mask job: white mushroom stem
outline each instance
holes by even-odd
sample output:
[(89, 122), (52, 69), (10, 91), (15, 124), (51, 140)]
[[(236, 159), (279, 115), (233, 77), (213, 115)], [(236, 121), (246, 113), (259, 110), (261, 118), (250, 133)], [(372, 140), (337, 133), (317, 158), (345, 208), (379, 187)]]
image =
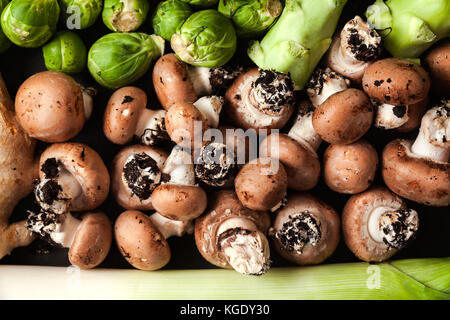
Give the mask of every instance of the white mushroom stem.
[(317, 70), (313, 77), (308, 84), (307, 93), (313, 106), (317, 108), (319, 106), (324, 102), (332, 95), (339, 92), (346, 90), (350, 85), (350, 80), (343, 77), (334, 72), (329, 68), (324, 69), (326, 70)]
[(386, 129), (393, 129), (398, 128), (408, 122), (409, 118), (408, 111), (408, 106), (396, 106), (388, 104), (382, 104), (377, 107), (377, 111), (374, 123), (375, 127)]
[(166, 114), (166, 110), (153, 110), (145, 108), (141, 113), (138, 121), (135, 133), (136, 136), (141, 137), (147, 133), (150, 135), (159, 131), (161, 131), (161, 128), (164, 124)]
[[(238, 272), (244, 274), (250, 274), (259, 275), (265, 273), (268, 269), (270, 265), (270, 251), (267, 238), (259, 231), (254, 223), (249, 220), (242, 218), (231, 218), (222, 223), (219, 227), (217, 232), (219, 244), (218, 245), (230, 265)], [(233, 232), (233, 230), (243, 230), (243, 232)]]
[(83, 103), (85, 119), (87, 120), (91, 117), (93, 109), (93, 98), (96, 94), (96, 90), (92, 88), (82, 88), (83, 99)]
[(199, 96), (206, 96), (212, 94), (212, 87), (210, 81), (211, 73), (211, 69), (206, 67), (199, 67), (189, 66), (188, 70), (188, 74), (191, 81), (193, 85), (195, 93)]
[(192, 234), (194, 230), (194, 225), (192, 220), (184, 221), (178, 221), (169, 219), (163, 216), (158, 213), (155, 213), (149, 216), (152, 222), (157, 228), (164, 237), (166, 239), (167, 239), (173, 236), (177, 236), (180, 237), (186, 234)]
[(450, 107), (443, 105), (445, 106), (435, 107), (429, 110), (422, 118), (419, 134), (411, 148), (412, 153), (418, 156), (427, 158), (441, 162), (448, 162), (450, 155)]
[(316, 152), (322, 141), (320, 137), (316, 132), (312, 124), (312, 118), (314, 113), (314, 109), (312, 105), (308, 102), (305, 101), (300, 103), (299, 110), (296, 121), (288, 133), (288, 136), (304, 146), (306, 144)]
[(194, 167), (191, 156), (180, 147), (176, 146), (172, 150), (164, 165), (162, 172), (169, 175), (170, 179), (168, 183), (182, 185), (195, 185), (195, 176)]
[(197, 109), (198, 109), (205, 119), (207, 123), (210, 127), (217, 128), (219, 124), (220, 115), (222, 108), (224, 104), (224, 100), (223, 97), (213, 96), (206, 96), (197, 100), (194, 104)]
[(372, 210), (368, 219), (368, 224), (367, 226), (369, 235), (375, 242), (388, 244), (391, 247), (398, 249), (403, 248), (416, 232), (418, 229), (418, 215), (416, 211), (411, 209), (399, 209), (397, 208), (380, 206)]
[[(40, 205), (44, 210), (49, 210), (58, 214), (64, 213), (68, 210), (73, 199), (75, 199), (82, 193), (82, 189), (80, 184), (76, 178), (68, 171), (62, 167), (59, 172), (58, 176), (54, 178), (50, 179), (43, 179), (37, 186), (35, 190), (35, 194), (36, 198)], [(50, 181), (56, 182), (60, 187), (61, 189), (58, 193), (57, 199), (54, 199), (51, 204), (46, 203), (43, 201), (44, 197), (44, 193), (45, 187)]]

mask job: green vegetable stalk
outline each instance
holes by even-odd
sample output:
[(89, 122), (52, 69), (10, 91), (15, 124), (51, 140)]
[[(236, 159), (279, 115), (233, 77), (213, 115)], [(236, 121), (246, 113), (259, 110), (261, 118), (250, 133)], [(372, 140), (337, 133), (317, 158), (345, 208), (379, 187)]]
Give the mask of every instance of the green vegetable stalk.
[(177, 28), (177, 32), (171, 37), (171, 47), (182, 61), (195, 66), (207, 67), (212, 68), (221, 66), (228, 62), (235, 53), (237, 44), (236, 33), (231, 21), (216, 10), (210, 9), (197, 12), (193, 14), (181, 25)]
[(104, 36), (95, 42), (90, 49), (88, 55), (88, 68), (91, 74), (98, 83), (107, 88), (114, 89), (127, 85), (135, 81), (144, 75), (148, 70), (152, 61), (163, 54), (165, 41), (164, 39), (156, 35), (150, 35), (143, 33), (111, 33)]
[(46, 67), (49, 70), (58, 71), (70, 74), (74, 74), (83, 71), (86, 66), (87, 56), (87, 50), (81, 38), (76, 33), (68, 31), (63, 31), (58, 33), (50, 42), (43, 46), (43, 54)]
[(204, 8), (207, 7), (211, 7), (216, 5), (218, 1), (219, 0), (180, 0), (191, 5)]
[[(3, 32), (1, 26), (0, 28), (0, 53), (2, 53), (8, 49), (11, 45), (11, 43), (8, 38), (7, 38)], [(9, 0), (0, 0), (0, 14), (9, 2)]]
[(61, 16), (68, 26), (76, 22), (78, 17), (73, 16), (79, 13), (79, 21), (80, 25), (74, 27), (77, 29), (85, 29), (93, 25), (96, 21), (102, 10), (103, 2), (102, 0), (59, 0), (60, 5), (61, 9)]
[(1, 17), (1, 25), (4, 33), (12, 42), (21, 47), (34, 48), (39, 47), (46, 43), (52, 36), (55, 33), (60, 11), (59, 5), (57, 0), (12, 0), (3, 11)]
[(149, 5), (148, 0), (105, 0), (104, 7), (102, 14), (102, 18), (105, 25), (111, 30), (115, 32), (131, 32), (137, 30), (146, 20), (149, 9)]
[(434, 43), (443, 38), (450, 37), (450, 0), (387, 0), (389, 1), (376, 0), (374, 4), (367, 9), (366, 16), (368, 20), (384, 37), (384, 46), (394, 57), (415, 58), (421, 55), (425, 51)]
[(286, 0), (284, 9), (280, 17), (261, 41), (252, 41), (248, 50), (249, 57), (262, 69), (273, 69), (279, 72), (289, 73), (295, 84), (296, 90), (301, 90), (304, 86), (323, 55), (328, 49), (331, 43), (334, 31), (343, 8), (348, 0)]
[(155, 34), (159, 35), (168, 41), (170, 41), (172, 36), (176, 31), (178, 26), (182, 24), (193, 12), (193, 11), (189, 5), (179, 0), (168, 0), (159, 3), (153, 16), (152, 21), (153, 27)]
[(245, 38), (257, 36), (265, 31), (271, 26), (281, 13), (283, 7), (281, 1), (277, 0), (220, 0), (218, 8), (219, 12), (232, 19), (235, 26), (238, 37)]

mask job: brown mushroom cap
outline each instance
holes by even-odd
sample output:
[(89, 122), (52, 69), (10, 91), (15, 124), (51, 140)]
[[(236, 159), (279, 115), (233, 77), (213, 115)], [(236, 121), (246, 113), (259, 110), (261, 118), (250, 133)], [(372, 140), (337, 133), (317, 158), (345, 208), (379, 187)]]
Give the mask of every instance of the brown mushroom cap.
[(288, 177), (283, 165), (277, 159), (267, 158), (256, 158), (244, 165), (239, 172), (235, 179), (235, 189), (237, 196), (244, 206), (253, 210), (264, 211), (269, 210), (281, 202), (285, 195), (288, 183)]
[(120, 252), (129, 263), (135, 268), (143, 270), (156, 270), (162, 268), (170, 261), (171, 255), (171, 251), (169, 245), (166, 240), (160, 232), (154, 225), (149, 217), (140, 211), (134, 211), (130, 210), (122, 213), (116, 220), (114, 228), (115, 239)]
[(316, 133), (325, 141), (332, 144), (346, 144), (354, 142), (358, 140), (370, 129), (373, 119), (373, 107), (368, 98), (361, 90), (350, 88), (332, 95), (314, 111), (312, 122)]
[(188, 66), (177, 58), (173, 53), (172, 53), (161, 56), (154, 65), (153, 74), (153, 84), (158, 98), (164, 109), (169, 110), (172, 104), (179, 102), (186, 102), (193, 103), (198, 99), (192, 83), (189, 77), (188, 70)]
[[(61, 143), (54, 144), (49, 147), (41, 154), (39, 167), (42, 168), (47, 159), (54, 158), (61, 163), (64, 167), (78, 182), (82, 189), (82, 193), (76, 198), (72, 200), (69, 209), (71, 211), (86, 211), (95, 209), (105, 201), (109, 193), (110, 181), (110, 177), (107, 168), (98, 153), (88, 146), (80, 143)], [(45, 172), (40, 170), (39, 175), (41, 180), (45, 178)]]
[(135, 87), (124, 87), (115, 91), (109, 100), (104, 114), (103, 131), (106, 137), (112, 142), (118, 144), (124, 144), (130, 142), (135, 133), (137, 125), (142, 111), (146, 108), (147, 102), (147, 95), (142, 89)]
[(368, 226), (369, 215), (374, 208), (382, 206), (388, 206), (397, 209), (406, 209), (406, 205), (402, 199), (385, 188), (380, 187), (376, 187), (359, 194), (352, 196), (347, 202), (343, 210), (342, 217), (342, 221), (343, 237), (346, 244), (351, 251), (360, 259), (369, 262), (379, 262), (387, 260), (395, 254), (398, 250), (392, 247), (387, 245), (383, 242), (377, 242), (369, 235)]
[(197, 248), (203, 257), (210, 263), (219, 267), (232, 269), (227, 260), (218, 248), (218, 231), (220, 226), (226, 221), (233, 218), (242, 218), (254, 224), (258, 230), (265, 234), (270, 226), (270, 217), (268, 213), (264, 211), (254, 211), (244, 207), (237, 197), (233, 190), (222, 190), (213, 194), (209, 202), (208, 208), (206, 213), (195, 220), (195, 240)]
[(140, 154), (144, 153), (156, 161), (158, 168), (162, 169), (164, 163), (168, 156), (166, 152), (155, 147), (139, 145), (132, 145), (121, 150), (114, 158), (111, 168), (111, 191), (115, 199), (119, 205), (126, 209), (145, 210), (153, 210), (151, 195), (148, 199), (141, 199), (136, 195), (132, 191), (124, 178), (123, 170), (128, 158), (134, 154)]
[(408, 60), (397, 58), (387, 58), (375, 62), (368, 67), (365, 72), (363, 77), (362, 84), (363, 89), (372, 99), (376, 99), (380, 103), (385, 103), (393, 105), (408, 105), (416, 103), (426, 98), (430, 89), (430, 80), (426, 71), (418, 65)]
[(378, 156), (376, 151), (371, 144), (364, 140), (360, 140), (354, 143), (345, 145), (332, 144), (325, 150), (323, 163), (324, 165), (324, 178), (325, 182), (329, 188), (339, 193), (352, 194), (358, 193), (367, 189), (372, 183), (374, 179), (378, 163)]
[(426, 69), (427, 69), (430, 74), (432, 85), (431, 91), (432, 89), (436, 94), (450, 97), (450, 41), (444, 41), (431, 48), (425, 55), (424, 59), (422, 60)]
[(407, 122), (401, 126), (395, 129), (399, 132), (409, 132), (415, 130), (420, 127), (422, 117), (425, 113), (427, 109), (429, 101), (428, 97), (415, 104), (408, 105), (408, 116), (409, 118)]
[(67, 141), (77, 135), (82, 129), (85, 122), (85, 117), (82, 88), (73, 78), (61, 72), (49, 71), (45, 71), (36, 74), (30, 77), (22, 83), (16, 95), (15, 104), (16, 115), (19, 122), (23, 129), (27, 132), (29, 136), (50, 143)]
[[(276, 158), (280, 160), (286, 170), (288, 181), (288, 187), (299, 191), (312, 189), (318, 182), (320, 175), (320, 164), (316, 153), (312, 150), (300, 144), (286, 134), (271, 134), (263, 141), (260, 147), (260, 156)], [(272, 142), (272, 140), (276, 141), (278, 139), (277, 143)], [(278, 158), (277, 156), (277, 152), (276, 148), (278, 148)]]
[(174, 220), (185, 221), (195, 219), (203, 213), (207, 205), (207, 197), (205, 191), (201, 188), (197, 186), (185, 185), (180, 185), (168, 183), (159, 186), (152, 192), (152, 204), (156, 211), (167, 218)]
[(301, 253), (285, 248), (280, 240), (276, 236), (274, 239), (274, 246), (277, 251), (283, 258), (300, 265), (318, 264), (327, 259), (335, 250), (339, 242), (340, 236), (340, 220), (338, 215), (333, 208), (320, 200), (308, 194), (298, 193), (288, 197), (286, 206), (276, 212), (276, 217), (274, 221), (273, 226), (275, 232), (281, 230), (284, 224), (289, 222), (295, 216), (303, 213), (311, 216), (320, 228), (320, 240), (314, 245), (308, 244), (304, 246)]
[(448, 206), (450, 203), (450, 164), (447, 162), (438, 162), (430, 159), (417, 157), (412, 154), (411, 149), (412, 142), (405, 140), (394, 140), (385, 147), (382, 154), (382, 175), (385, 183), (390, 190), (407, 199), (431, 206)]
[[(185, 147), (194, 145), (194, 141), (203, 141), (203, 134), (208, 128), (207, 122), (201, 113), (192, 103), (184, 102), (178, 102), (173, 104), (167, 112), (165, 120), (165, 124), (167, 132), (170, 137), (175, 143)], [(195, 127), (197, 123), (198, 129)]]
[(69, 260), (71, 264), (77, 266), (81, 269), (90, 269), (95, 267), (104, 261), (110, 249), (112, 240), (112, 228), (111, 223), (107, 216), (102, 212), (96, 212), (92, 213), (87, 213), (83, 215), (82, 220), (75, 235), (73, 242), (69, 250)]

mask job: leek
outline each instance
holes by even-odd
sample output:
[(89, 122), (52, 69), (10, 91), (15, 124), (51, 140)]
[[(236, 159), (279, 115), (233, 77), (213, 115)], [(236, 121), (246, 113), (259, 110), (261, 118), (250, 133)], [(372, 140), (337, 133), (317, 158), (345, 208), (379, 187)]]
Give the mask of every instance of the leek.
[(100, 269), (81, 271), (76, 268), (15, 266), (0, 265), (0, 299), (173, 299), (200, 299), (204, 300), (215, 299), (343, 299), (429, 299), (450, 300), (450, 258), (439, 258), (400, 260), (373, 265), (366, 263), (356, 263), (334, 264), (304, 267), (273, 268), (266, 274), (259, 277), (244, 276), (231, 270), (216, 269), (200, 270), (164, 270), (149, 272), (134, 270)]

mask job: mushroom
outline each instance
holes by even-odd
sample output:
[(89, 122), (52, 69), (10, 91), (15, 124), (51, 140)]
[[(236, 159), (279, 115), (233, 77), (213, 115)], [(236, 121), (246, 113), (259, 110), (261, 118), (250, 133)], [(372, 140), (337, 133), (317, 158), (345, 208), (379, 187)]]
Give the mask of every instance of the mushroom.
[(318, 199), (308, 194), (297, 193), (292, 195), (288, 196), (286, 204), (282, 209), (277, 210), (273, 225), (269, 232), (273, 240), (274, 246), (277, 252), (284, 258), (296, 264), (303, 265), (317, 264), (322, 262), (332, 255), (338, 245), (340, 237), (340, 220), (338, 214), (330, 206)]
[(264, 211), (272, 209), (279, 205), (285, 196), (288, 184), (288, 177), (283, 165), (276, 159), (265, 157), (261, 157), (252, 160), (242, 167), (236, 177), (234, 185), (237, 196), (243, 205), (251, 210)]
[(166, 110), (153, 110), (146, 108), (147, 102), (147, 96), (145, 92), (139, 88), (135, 87), (124, 87), (115, 91), (109, 100), (104, 114), (103, 131), (105, 135), (111, 142), (122, 145), (131, 141), (134, 136), (138, 137), (141, 144), (148, 145), (159, 145), (166, 141), (170, 140), (165, 128), (165, 122)]
[(358, 83), (360, 83), (364, 73), (368, 66), (382, 54), (382, 43), (381, 38), (373, 27), (358, 16), (355, 17), (346, 23), (339, 35), (334, 38), (326, 58), (327, 65), (336, 72)]
[(407, 199), (427, 205), (436, 206), (448, 206), (450, 202), (449, 188), (450, 184), (449, 178), (450, 174), (449, 155), (450, 157), (450, 122), (450, 104), (449, 100), (442, 100), (441, 105), (428, 110), (422, 119), (419, 134), (415, 141), (402, 140), (398, 139), (391, 142), (384, 148), (382, 156), (382, 176), (388, 188), (397, 194)]
[(293, 125), (289, 131), (287, 135), (300, 143), (309, 145), (312, 150), (317, 151), (322, 141), (320, 137), (315, 131), (312, 122), (313, 115), (316, 108), (308, 101), (304, 100), (299, 103), (297, 117)]
[(121, 150), (114, 158), (111, 168), (111, 190), (114, 197), (118, 204), (126, 209), (145, 210), (152, 210), (153, 208), (151, 195), (154, 190), (161, 182), (163, 178), (162, 169), (168, 156), (166, 152), (155, 147), (140, 145), (132, 145)]
[(332, 144), (348, 144), (359, 140), (371, 127), (373, 119), (373, 108), (368, 98), (363, 91), (354, 88), (350, 88), (343, 91), (333, 94), (314, 111), (312, 122), (315, 132), (325, 141)]
[(310, 79), (306, 85), (306, 91), (312, 104), (316, 108), (329, 98), (331, 95), (349, 88), (351, 84), (349, 80), (333, 71), (329, 68), (323, 69), (317, 68), (313, 73)]
[(236, 68), (228, 67), (210, 68), (189, 66), (180, 60), (172, 53), (161, 56), (155, 64), (153, 71), (153, 84), (159, 100), (163, 107), (167, 110), (175, 103), (182, 102), (194, 103), (199, 97), (212, 95), (223, 96), (225, 91), (231, 84), (234, 79), (243, 72), (243, 68), (238, 67)]
[(45, 71), (33, 75), (23, 82), (17, 93), (15, 103), (16, 116), (23, 129), (27, 132), (29, 136), (50, 143), (67, 141), (75, 136), (81, 131), (86, 120), (90, 118), (93, 106), (92, 96), (95, 94), (93, 89), (85, 89), (80, 85), (70, 76), (60, 72), (50, 71)]
[(363, 78), (363, 88), (366, 93), (371, 99), (377, 110), (374, 125), (379, 128), (388, 129), (398, 128), (407, 123), (409, 119), (409, 114), (408, 110), (410, 105), (420, 104), (426, 101), (430, 87), (430, 80), (425, 70), (418, 65), (407, 60), (396, 58), (389, 58), (377, 61), (368, 67), (365, 72)]
[(429, 73), (431, 78), (432, 86), (431, 90), (437, 94), (441, 96), (446, 96), (450, 98), (450, 41), (446, 40), (441, 42), (434, 46), (427, 52), (422, 60), (425, 68)]
[(33, 191), (33, 180), (38, 176), (37, 163), (34, 158), (35, 144), (35, 140), (30, 138), (24, 130), (20, 126), (15, 116), (13, 103), (9, 95), (1, 74), (0, 75), (0, 138), (1, 142), (0, 147), (0, 260), (14, 249), (18, 247), (29, 245), (34, 240), (34, 235), (26, 229), (26, 222), (22, 221), (11, 223), (9, 220), (13, 212), (14, 208), (20, 200)]
[(372, 183), (375, 176), (378, 163), (378, 156), (376, 151), (371, 144), (364, 140), (345, 145), (337, 144), (333, 144), (328, 147), (324, 153), (323, 164), (324, 178), (325, 182), (330, 189), (339, 193), (352, 194), (360, 193), (368, 188)]
[(427, 109), (428, 108), (429, 100), (430, 99), (426, 98), (417, 103), (409, 105), (407, 109), (407, 111), (408, 121), (399, 127), (398, 126), (395, 130), (399, 132), (410, 132), (419, 128), (421, 120)]
[(207, 207), (207, 197), (205, 192), (202, 188), (195, 184), (195, 175), (191, 155), (178, 146), (173, 148), (171, 153), (165, 162), (162, 172), (169, 177), (168, 181), (160, 184), (152, 193), (152, 204), (156, 211), (163, 216), (169, 219), (181, 221), (186, 221), (194, 219), (201, 215)]
[(231, 190), (222, 190), (213, 194), (207, 212), (195, 220), (195, 240), (197, 248), (203, 257), (209, 262), (214, 265), (222, 268), (233, 269), (242, 274), (260, 275), (266, 272), (270, 267), (270, 250), (268, 241), (265, 235), (270, 225), (270, 215), (266, 212), (259, 212), (250, 210), (244, 207), (238, 199), (235, 193)]
[(49, 211), (42, 210), (38, 214), (30, 213), (27, 222), (27, 228), (31, 231), (55, 246), (69, 249), (68, 257), (71, 264), (82, 269), (90, 269), (95, 267), (104, 261), (110, 249), (112, 240), (112, 229), (111, 224), (107, 216), (102, 212), (89, 212), (82, 215), (81, 220), (74, 218), (70, 212), (59, 214)]
[(407, 208), (406, 204), (403, 200), (386, 189), (381, 187), (377, 187), (351, 197), (347, 202), (343, 210), (342, 221), (343, 236), (346, 244), (351, 251), (360, 259), (369, 262), (381, 262), (389, 259), (397, 252), (409, 244), (414, 237), (419, 227), (419, 219), (416, 211)]
[(91, 148), (86, 145), (79, 143), (62, 143), (50, 145), (41, 155), (39, 164), (40, 168), (39, 176), (40, 180), (39, 184), (35, 187), (35, 197), (42, 209), (58, 214), (64, 213), (68, 211), (86, 211), (95, 209), (102, 204), (107, 197), (110, 185), (110, 177), (107, 169), (100, 156)]
[(234, 125), (245, 130), (250, 128), (255, 129), (280, 129), (285, 125), (293, 113), (295, 100), (294, 91), (294, 85), (289, 75), (269, 70), (265, 70), (254, 68), (242, 74), (234, 81), (232, 85), (227, 91), (225, 95), (225, 105), (227, 116)]

